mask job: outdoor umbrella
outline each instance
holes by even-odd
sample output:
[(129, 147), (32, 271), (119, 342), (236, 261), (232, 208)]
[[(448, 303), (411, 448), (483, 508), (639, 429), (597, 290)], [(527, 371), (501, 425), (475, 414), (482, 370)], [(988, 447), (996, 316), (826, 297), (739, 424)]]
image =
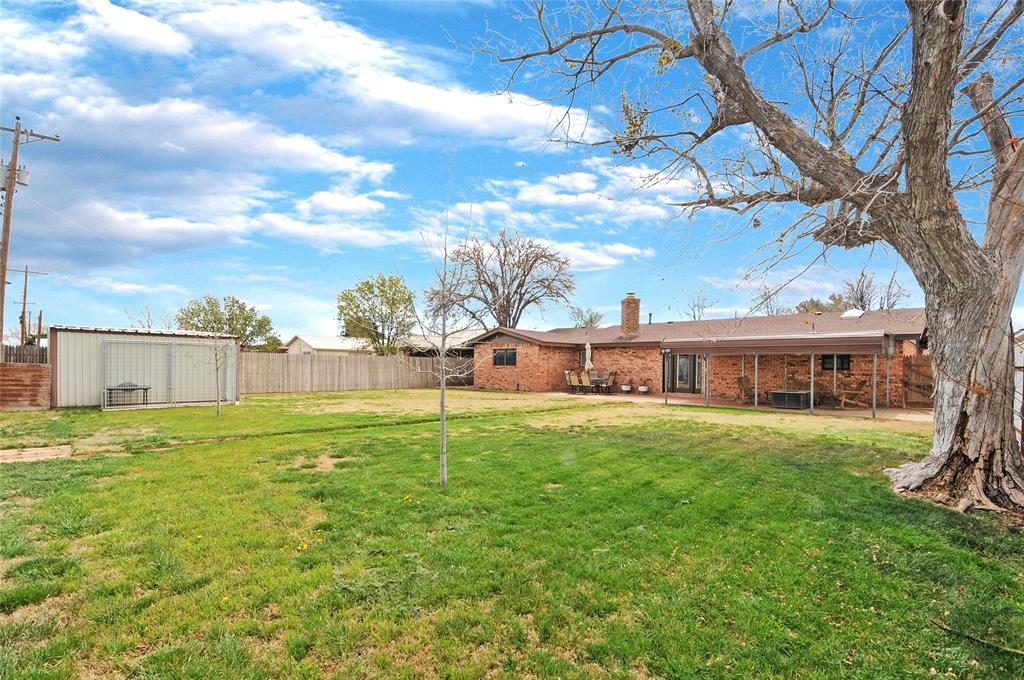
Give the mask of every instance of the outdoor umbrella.
[(588, 372), (594, 369), (594, 365), (592, 361), (592, 350), (591, 346), (588, 341), (585, 346), (585, 362), (584, 367)]

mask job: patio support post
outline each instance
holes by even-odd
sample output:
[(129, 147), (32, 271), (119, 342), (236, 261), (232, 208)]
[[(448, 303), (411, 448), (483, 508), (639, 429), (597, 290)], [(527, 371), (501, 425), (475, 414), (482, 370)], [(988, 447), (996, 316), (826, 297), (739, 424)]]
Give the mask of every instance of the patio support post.
[(758, 353), (754, 353), (754, 407), (757, 408), (759, 404), (759, 357)]
[(890, 375), (891, 353), (888, 346), (884, 355), (885, 367), (885, 402), (887, 408), (891, 408), (891, 398)]
[(837, 386), (837, 354), (833, 353), (833, 382), (832, 386), (833, 400), (833, 407), (834, 403)]
[(815, 404), (814, 406), (815, 390), (815, 377), (814, 368), (815, 355), (812, 351), (810, 354), (810, 413), (814, 415)]
[(671, 351), (666, 349), (667, 350), (663, 350), (663, 389), (664, 403), (667, 405), (668, 401), (669, 383), (671, 379), (670, 369), (671, 361)]
[(876, 417), (877, 407), (877, 364), (878, 352), (873, 352), (872, 373), (872, 418)]
[(704, 366), (705, 398), (706, 406), (710, 406), (710, 365), (708, 353), (704, 353)]

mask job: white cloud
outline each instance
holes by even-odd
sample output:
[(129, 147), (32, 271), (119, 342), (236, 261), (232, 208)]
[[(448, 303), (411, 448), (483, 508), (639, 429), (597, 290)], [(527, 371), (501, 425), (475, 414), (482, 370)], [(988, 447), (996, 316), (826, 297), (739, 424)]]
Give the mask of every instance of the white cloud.
[(228, 4), (177, 13), (167, 19), (196, 41), (229, 48), (253, 60), (285, 72), (318, 74), (315, 94), (328, 97), (361, 112), (368, 128), (384, 128), (388, 135), (375, 135), (376, 139), (394, 137), (403, 144), (418, 130), (457, 132), (529, 146), (547, 139), (556, 127), (561, 137), (592, 138), (585, 112), (569, 111), (522, 94), (499, 95), (473, 90), (446, 79), (443, 66), (418, 55), (398, 42), (374, 38), (349, 24), (326, 17), (319, 7), (296, 1), (279, 3)]
[(90, 235), (96, 238), (135, 244), (146, 244), (163, 246), (206, 245), (236, 241), (247, 232), (248, 226), (244, 221), (230, 218), (216, 222), (194, 221), (178, 217), (154, 217), (142, 211), (125, 210), (96, 201), (92, 201), (76, 206), (76, 213)]
[(312, 214), (332, 214), (367, 215), (383, 211), (386, 207), (383, 203), (372, 198), (370, 194), (355, 194), (345, 187), (336, 187), (330, 190), (317, 192), (307, 198), (295, 202), (295, 208), (298, 214), (307, 219)]
[(343, 154), (327, 147), (308, 135), (285, 132), (267, 123), (188, 99), (170, 98), (144, 104), (130, 104), (115, 96), (79, 96), (64, 95), (52, 102), (56, 116), (65, 121), (81, 140), (98, 139), (109, 144), (115, 141), (101, 130), (117, 129), (116, 145), (129, 156), (148, 154), (151, 159), (166, 158), (170, 144), (176, 162), (183, 158), (219, 165), (242, 165), (349, 174), (379, 182), (392, 171), (391, 164)]
[(191, 47), (189, 39), (170, 26), (155, 19), (135, 11), (114, 5), (106, 0), (78, 0), (83, 11), (79, 16), (79, 20), (88, 35), (100, 38), (129, 51), (150, 52), (171, 55), (180, 55), (188, 53)]
[(116, 280), (109, 277), (99, 276), (92, 277), (64, 277), (65, 282), (73, 286), (121, 295), (170, 293), (186, 295), (188, 291), (177, 284), (162, 284), (140, 283)]
[(0, 45), (2, 49), (5, 73), (20, 68), (35, 70), (64, 69), (72, 62), (82, 57), (87, 52), (79, 33), (63, 28), (55, 28), (40, 31), (40, 27), (16, 18), (5, 17), (0, 20)]
[(568, 242), (546, 241), (545, 242), (556, 249), (569, 259), (574, 270), (581, 271), (590, 271), (613, 268), (628, 260), (635, 260), (653, 257), (656, 253), (652, 248), (639, 248), (623, 243), (602, 244), (598, 243), (585, 243), (577, 241)]
[(267, 213), (258, 217), (256, 222), (260, 230), (268, 236), (303, 241), (313, 244), (326, 250), (334, 250), (342, 246), (365, 248), (376, 248), (406, 244), (421, 244), (420, 233), (413, 231), (402, 231), (379, 227), (334, 221), (313, 222), (278, 213)]

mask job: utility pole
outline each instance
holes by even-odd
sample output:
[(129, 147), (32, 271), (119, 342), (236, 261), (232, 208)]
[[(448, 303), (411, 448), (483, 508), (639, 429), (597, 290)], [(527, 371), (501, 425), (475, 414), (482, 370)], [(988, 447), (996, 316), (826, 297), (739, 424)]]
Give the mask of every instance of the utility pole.
[(22, 346), (24, 346), (28, 337), (31, 332), (32, 318), (27, 309), (28, 305), (33, 303), (29, 303), (27, 299), (27, 291), (29, 275), (47, 275), (46, 272), (35, 271), (29, 270), (28, 265), (24, 265), (23, 269), (8, 268), (6, 272), (13, 272), (18, 271), (24, 274), (23, 294), (21, 304), (22, 309), (20, 317), (20, 341)]
[[(0, 345), (2, 345), (2, 336), (4, 325), (4, 316), (6, 285), (6, 276), (10, 242), (11, 221), (13, 202), (19, 170), (17, 165), (20, 145), (24, 136), (24, 144), (42, 140), (60, 142), (59, 135), (49, 136), (36, 133), (30, 129), (26, 131), (22, 129), (20, 116), (16, 116), (14, 129), (0, 126), (0, 131), (13, 133), (11, 155), (7, 170), (4, 187), (4, 195), (2, 219), (2, 232), (0, 232), (0, 276)], [(23, 184), (27, 185), (27, 174)]]
[(30, 320), (27, 314), (27, 292), (29, 271), (27, 264), (24, 268), (24, 278), (22, 302), (21, 327), (20, 345), (25, 346)]
[(38, 313), (37, 333), (36, 334), (35, 344), (37, 347), (41, 345), (42, 331), (42, 326), (43, 312), (41, 308)]

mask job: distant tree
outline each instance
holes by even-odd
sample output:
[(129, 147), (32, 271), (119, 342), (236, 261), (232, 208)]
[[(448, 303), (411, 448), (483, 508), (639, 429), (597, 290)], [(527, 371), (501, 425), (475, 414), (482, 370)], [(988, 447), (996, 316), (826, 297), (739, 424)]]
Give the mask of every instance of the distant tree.
[(272, 321), (269, 316), (260, 313), (258, 309), (233, 296), (225, 296), (221, 301), (208, 294), (201, 299), (194, 299), (178, 310), (175, 319), (178, 329), (237, 335), (243, 348), (252, 348), (265, 345), (270, 338), (275, 338)]
[(383, 355), (396, 354), (400, 352), (416, 323), (414, 304), (414, 294), (406, 285), (403, 278), (397, 275), (376, 274), (339, 293), (337, 306), (338, 320), (345, 335), (365, 339), (373, 353)]
[(571, 318), (575, 328), (597, 328), (602, 322), (604, 314), (597, 309), (591, 308), (573, 307), (570, 311)]
[(551, 246), (540, 240), (501, 230), (498, 234), (482, 241), (474, 237), (456, 248), (452, 255), (452, 262), (466, 269), (469, 274), (461, 295), (464, 300), (463, 309), (486, 327), (500, 327), (515, 328), (528, 308), (550, 302), (568, 305), (568, 297), (575, 289), (574, 276), (570, 269), (570, 262)]
[(827, 301), (822, 301), (817, 298), (810, 298), (801, 302), (796, 305), (795, 311), (799, 313), (833, 312), (840, 313), (845, 311), (851, 307), (848, 301), (841, 295), (832, 292)]
[(856, 279), (844, 281), (844, 296), (850, 307), (866, 311), (873, 309), (886, 310), (894, 309), (900, 302), (907, 297), (907, 292), (899, 283), (894, 272), (885, 286), (876, 283), (874, 274), (861, 272)]
[(718, 301), (710, 301), (704, 289), (699, 289), (691, 298), (687, 307), (688, 315), (691, 320), (700, 320), (704, 319), (707, 309)]
[(123, 311), (125, 316), (128, 320), (131, 328), (149, 329), (158, 328), (173, 328), (175, 324), (174, 316), (165, 311), (160, 313), (159, 326), (149, 305), (144, 305), (134, 312), (125, 307)]
[(793, 309), (780, 303), (778, 299), (778, 292), (767, 285), (764, 285), (751, 296), (751, 311), (770, 316), (790, 314), (793, 313)]
[(908, 296), (906, 290), (897, 282), (895, 271), (891, 277), (884, 290), (880, 291), (878, 307), (882, 310), (890, 310), (896, 308), (900, 302)]
[(843, 296), (849, 303), (852, 308), (867, 311), (872, 309), (879, 293), (878, 288), (874, 281), (874, 275), (861, 272), (856, 279), (848, 280), (844, 282), (844, 289)]

